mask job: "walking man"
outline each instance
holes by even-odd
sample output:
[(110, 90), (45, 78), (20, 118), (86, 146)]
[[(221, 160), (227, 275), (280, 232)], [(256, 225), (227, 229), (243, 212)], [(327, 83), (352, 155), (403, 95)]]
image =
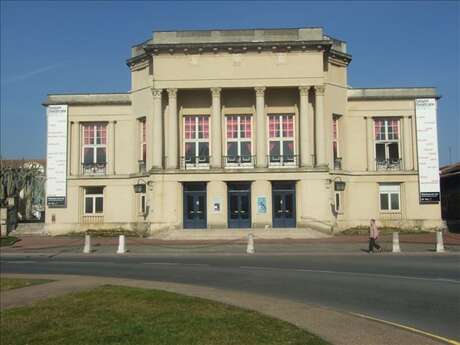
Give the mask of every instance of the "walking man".
[(371, 219), (370, 222), (369, 244), (369, 253), (373, 253), (374, 251), (374, 247), (379, 251), (381, 251), (381, 246), (376, 243), (376, 239), (377, 240), (379, 235), (379, 231), (376, 224), (375, 219)]

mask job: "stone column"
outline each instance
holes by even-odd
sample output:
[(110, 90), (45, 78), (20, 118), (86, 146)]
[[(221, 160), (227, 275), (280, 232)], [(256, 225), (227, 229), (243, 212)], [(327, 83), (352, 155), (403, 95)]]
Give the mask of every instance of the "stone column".
[(152, 140), (150, 141), (151, 145), (150, 147), (152, 160), (152, 167), (156, 169), (162, 169), (162, 154), (163, 150), (162, 143), (163, 127), (162, 104), (162, 89), (158, 89), (152, 88), (153, 102), (152, 132)]
[(322, 84), (318, 86), (315, 86), (315, 104), (316, 110), (315, 115), (316, 145), (316, 155), (317, 165), (322, 166), (326, 166), (328, 165), (326, 157), (326, 148), (325, 144), (326, 138), (325, 126), (324, 109), (324, 92), (325, 88)]
[(116, 175), (116, 129), (117, 121), (113, 121), (112, 124), (111, 143), (111, 148), (112, 156), (111, 154), (112, 169), (110, 173), (114, 175)]
[(412, 130), (411, 117), (406, 116), (401, 119), (403, 123), (402, 129), (403, 141), (403, 164), (404, 170), (413, 170), (413, 159), (412, 148), (413, 150), (412, 143)]
[(177, 102), (177, 89), (168, 89), (169, 118), (168, 120), (169, 126), (168, 130), (166, 134), (168, 146), (167, 149), (167, 169), (177, 169), (178, 155), (178, 125)]
[(367, 117), (365, 118), (366, 122), (366, 143), (367, 151), (366, 149), (367, 155), (367, 171), (374, 171), (375, 169), (374, 149), (373, 145), (374, 139), (373, 120), (372, 117)]
[(212, 102), (211, 125), (211, 168), (222, 168), (222, 126), (221, 103), (221, 88), (211, 88)]
[(300, 158), (301, 166), (304, 167), (312, 165), (311, 159), (312, 157), (312, 153), (311, 148), (309, 143), (310, 139), (310, 126), (308, 113), (309, 107), (308, 100), (309, 90), (310, 86), (299, 86), (300, 100), (300, 128), (299, 132), (300, 136)]
[(267, 159), (266, 154), (267, 141), (266, 130), (266, 124), (265, 103), (264, 94), (266, 87), (255, 87), (256, 97), (256, 124), (255, 128), (256, 142), (256, 157), (257, 167), (261, 168), (266, 167), (266, 163)]

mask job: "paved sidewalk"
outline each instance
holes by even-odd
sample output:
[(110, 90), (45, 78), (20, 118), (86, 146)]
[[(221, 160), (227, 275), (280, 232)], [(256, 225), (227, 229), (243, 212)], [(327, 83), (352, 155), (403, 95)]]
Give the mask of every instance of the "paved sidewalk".
[[(368, 240), (367, 236), (346, 236), (340, 235), (331, 238), (317, 239), (287, 239), (267, 240), (255, 238), (255, 245), (256, 253), (279, 255), (288, 254), (366, 254)], [(204, 241), (170, 241), (132, 237), (126, 237), (126, 244), (129, 254), (190, 254), (195, 253), (242, 254), (246, 252), (246, 237), (233, 241), (212, 240)], [(64, 253), (75, 254), (83, 253), (84, 237), (72, 237), (26, 236), (10, 247), (1, 247), (2, 253), (33, 253), (60, 254)], [(402, 254), (417, 253), (434, 253), (436, 238), (436, 233), (430, 234), (400, 235), (400, 243)], [(118, 237), (91, 237), (92, 254), (113, 254), (117, 251)], [(444, 234), (445, 249), (450, 253), (460, 253), (460, 234)], [(386, 253), (392, 252), (392, 236), (384, 235), (379, 241)]]
[(30, 277), (57, 281), (4, 292), (1, 299), (1, 308), (3, 309), (29, 305), (38, 300), (62, 295), (71, 292), (81, 291), (105, 284), (163, 290), (196, 297), (204, 298), (260, 312), (267, 315), (287, 321), (311, 332), (336, 345), (384, 345), (407, 344), (427, 345), (442, 344), (446, 343), (429, 335), (419, 333), (397, 326), (334, 310), (327, 308), (259, 295), (192, 285), (151, 281), (83, 276), (59, 275), (31, 275), (10, 274), (2, 276), (21, 278)]

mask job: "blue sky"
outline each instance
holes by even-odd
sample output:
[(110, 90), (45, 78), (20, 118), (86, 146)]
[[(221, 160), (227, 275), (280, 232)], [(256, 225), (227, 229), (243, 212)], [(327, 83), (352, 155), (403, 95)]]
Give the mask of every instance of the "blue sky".
[(129, 56), (131, 46), (150, 37), (152, 31), (159, 30), (230, 28), (266, 28), (322, 26), (328, 34), (346, 41), (353, 60), (349, 68), (349, 85), (356, 87), (435, 86), (443, 97), (439, 103), (438, 114), (438, 128), (440, 159), (441, 164), (449, 163), (449, 146), (453, 161), (460, 161), (460, 85), (460, 6), (458, 1), (356, 2), (248, 1), (226, 2), (208, 1), (166, 2), (106, 1), (78, 2), (1, 1), (1, 153), (3, 158), (39, 158), (45, 156), (46, 146), (45, 109), (40, 105), (48, 93), (108, 92), (129, 91), (130, 77), (125, 61)]

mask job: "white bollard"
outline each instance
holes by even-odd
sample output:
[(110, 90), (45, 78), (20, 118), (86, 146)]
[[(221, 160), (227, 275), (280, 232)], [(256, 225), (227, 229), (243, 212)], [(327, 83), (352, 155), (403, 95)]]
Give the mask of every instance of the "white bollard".
[(119, 238), (119, 243), (118, 247), (117, 254), (122, 254), (126, 253), (125, 237), (124, 235), (120, 235)]
[(91, 244), (90, 235), (85, 235), (85, 239), (83, 253), (89, 254), (90, 252), (91, 254)]
[(399, 253), (401, 252), (399, 238), (399, 233), (397, 232), (393, 232), (393, 241), (392, 252), (395, 253)]
[(248, 236), (247, 250), (245, 251), (249, 254), (253, 254), (255, 253), (254, 242), (253, 234), (251, 232)]
[(437, 231), (436, 237), (437, 241), (436, 246), (436, 252), (441, 253), (445, 252), (444, 243), (443, 245), (443, 240), (442, 231)]

